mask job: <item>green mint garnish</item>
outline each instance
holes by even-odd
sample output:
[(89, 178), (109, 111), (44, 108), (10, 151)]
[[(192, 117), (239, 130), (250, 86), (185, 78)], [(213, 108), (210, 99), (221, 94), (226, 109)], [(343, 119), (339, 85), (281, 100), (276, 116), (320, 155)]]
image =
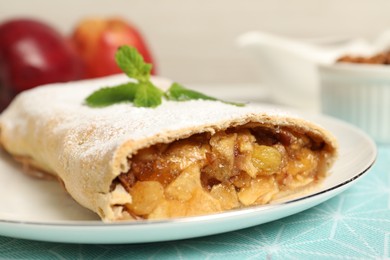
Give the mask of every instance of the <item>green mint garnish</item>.
[(244, 104), (242, 103), (237, 103), (224, 101), (204, 94), (194, 90), (188, 89), (184, 87), (178, 83), (173, 83), (170, 88), (169, 88), (165, 94), (165, 95), (168, 100), (177, 101), (200, 100), (198, 99), (204, 100), (221, 101), (221, 102), (233, 105), (240, 106), (244, 106)]
[(84, 100), (89, 107), (103, 107), (123, 102), (132, 102), (137, 107), (157, 107), (162, 103), (162, 99), (164, 96), (167, 100), (178, 101), (199, 100), (197, 99), (219, 101), (229, 104), (239, 106), (243, 106), (244, 104), (223, 101), (186, 88), (177, 83), (173, 83), (172, 85), (165, 93), (150, 81), (150, 76), (152, 65), (144, 62), (143, 58), (135, 48), (127, 46), (121, 46), (118, 50), (115, 56), (115, 60), (124, 73), (131, 78), (136, 80), (138, 82), (131, 82), (111, 87), (104, 87), (94, 92)]
[(133, 102), (136, 107), (156, 107), (160, 105), (162, 101), (163, 91), (158, 88), (155, 86), (150, 82), (141, 82)]
[(139, 81), (140, 82), (145, 82), (149, 81), (152, 65), (144, 62), (143, 58), (136, 49), (128, 46), (120, 46), (118, 50), (115, 55), (115, 59), (117, 64), (126, 75)]
[(86, 98), (86, 104), (91, 107), (102, 107), (111, 105), (116, 103), (133, 101), (135, 97), (138, 87), (138, 83), (128, 83), (120, 85), (113, 87), (105, 87), (98, 90)]

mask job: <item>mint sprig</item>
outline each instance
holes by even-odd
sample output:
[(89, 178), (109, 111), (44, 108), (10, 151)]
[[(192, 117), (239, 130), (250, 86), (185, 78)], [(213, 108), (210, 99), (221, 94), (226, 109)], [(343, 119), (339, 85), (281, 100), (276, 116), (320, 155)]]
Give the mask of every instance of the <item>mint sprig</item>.
[(214, 97), (208, 96), (200, 92), (186, 88), (178, 83), (173, 83), (170, 88), (169, 88), (165, 94), (165, 95), (168, 100), (177, 101), (200, 100), (198, 99), (205, 100), (220, 101), (224, 103), (239, 106), (244, 106), (244, 104), (243, 103), (239, 103), (231, 102), (220, 100)]
[(125, 74), (131, 78), (137, 79), (140, 82), (148, 82), (149, 80), (152, 67), (152, 64), (145, 63), (142, 55), (140, 55), (137, 49), (127, 46), (121, 46), (118, 50), (115, 55), (115, 59), (117, 64)]
[(155, 86), (150, 82), (141, 82), (136, 93), (135, 97), (133, 102), (136, 107), (155, 107), (159, 106), (162, 102), (163, 91)]
[(121, 46), (116, 53), (115, 58), (118, 65), (126, 75), (138, 82), (131, 82), (111, 87), (104, 87), (94, 92), (84, 100), (89, 107), (103, 107), (123, 102), (132, 102), (135, 107), (149, 107), (153, 108), (159, 106), (162, 102), (162, 98), (172, 101), (205, 100), (221, 101), (222, 102), (238, 106), (243, 106), (244, 104), (223, 101), (206, 95), (196, 91), (188, 89), (177, 83), (173, 83), (165, 93), (150, 81), (150, 76), (152, 65), (145, 62), (143, 58), (135, 48), (127, 46)]
[(127, 83), (123, 84), (113, 87), (105, 87), (98, 90), (93, 93), (85, 99), (87, 105), (91, 107), (103, 107), (122, 102), (132, 102), (135, 98), (138, 86), (138, 83)]

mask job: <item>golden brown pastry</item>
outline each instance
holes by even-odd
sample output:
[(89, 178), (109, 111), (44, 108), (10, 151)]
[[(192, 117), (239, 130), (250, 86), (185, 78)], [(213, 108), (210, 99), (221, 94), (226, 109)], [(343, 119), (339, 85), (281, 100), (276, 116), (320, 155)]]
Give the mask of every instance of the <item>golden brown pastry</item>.
[(239, 107), (216, 101), (188, 101), (184, 102), (164, 101), (158, 108), (137, 108), (129, 103), (118, 104), (103, 108), (90, 108), (84, 104), (84, 99), (99, 87), (120, 84), (125, 78), (120, 76), (40, 87), (20, 94), (0, 116), (0, 144), (16, 159), (33, 168), (57, 176), (64, 184), (67, 191), (77, 202), (95, 212), (105, 221), (136, 219), (158, 219), (207, 214), (254, 205), (269, 203), (276, 199), (302, 191), (319, 183), (326, 175), (336, 156), (337, 145), (333, 136), (321, 127), (292, 115), (260, 106), (250, 105)]

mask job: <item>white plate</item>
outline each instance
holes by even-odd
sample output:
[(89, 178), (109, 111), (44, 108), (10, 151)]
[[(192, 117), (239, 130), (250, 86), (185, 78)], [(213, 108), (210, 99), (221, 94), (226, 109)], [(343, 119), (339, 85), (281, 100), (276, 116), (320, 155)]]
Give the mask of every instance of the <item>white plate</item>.
[(306, 118), (322, 125), (336, 135), (340, 145), (340, 153), (339, 158), (332, 169), (332, 173), (319, 188), (304, 196), (287, 202), (263, 206), (259, 206), (212, 215), (159, 221), (144, 221), (113, 224), (105, 224), (99, 221), (96, 216), (76, 203), (68, 196), (57, 182), (38, 180), (25, 175), (18, 166), (5, 153), (0, 153), (0, 182), (3, 186), (0, 190), (0, 235), (37, 240), (57, 242), (86, 243), (131, 243), (152, 242), (191, 238), (236, 230), (264, 223), (294, 214), (314, 206), (338, 194), (348, 188), (372, 166), (376, 157), (376, 147), (373, 141), (363, 132), (352, 126), (335, 119), (318, 115), (305, 115)]

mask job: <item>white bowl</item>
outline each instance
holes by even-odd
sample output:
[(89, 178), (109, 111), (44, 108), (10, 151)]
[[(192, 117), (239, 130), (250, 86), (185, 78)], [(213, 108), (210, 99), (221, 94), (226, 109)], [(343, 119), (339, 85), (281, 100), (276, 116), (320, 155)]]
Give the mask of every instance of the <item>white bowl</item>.
[(336, 117), (349, 122), (359, 127), (373, 137), (378, 143), (390, 143), (390, 65), (349, 64), (339, 63), (331, 65), (323, 65), (319, 66), (319, 71), (321, 91), (321, 108), (323, 113)]

